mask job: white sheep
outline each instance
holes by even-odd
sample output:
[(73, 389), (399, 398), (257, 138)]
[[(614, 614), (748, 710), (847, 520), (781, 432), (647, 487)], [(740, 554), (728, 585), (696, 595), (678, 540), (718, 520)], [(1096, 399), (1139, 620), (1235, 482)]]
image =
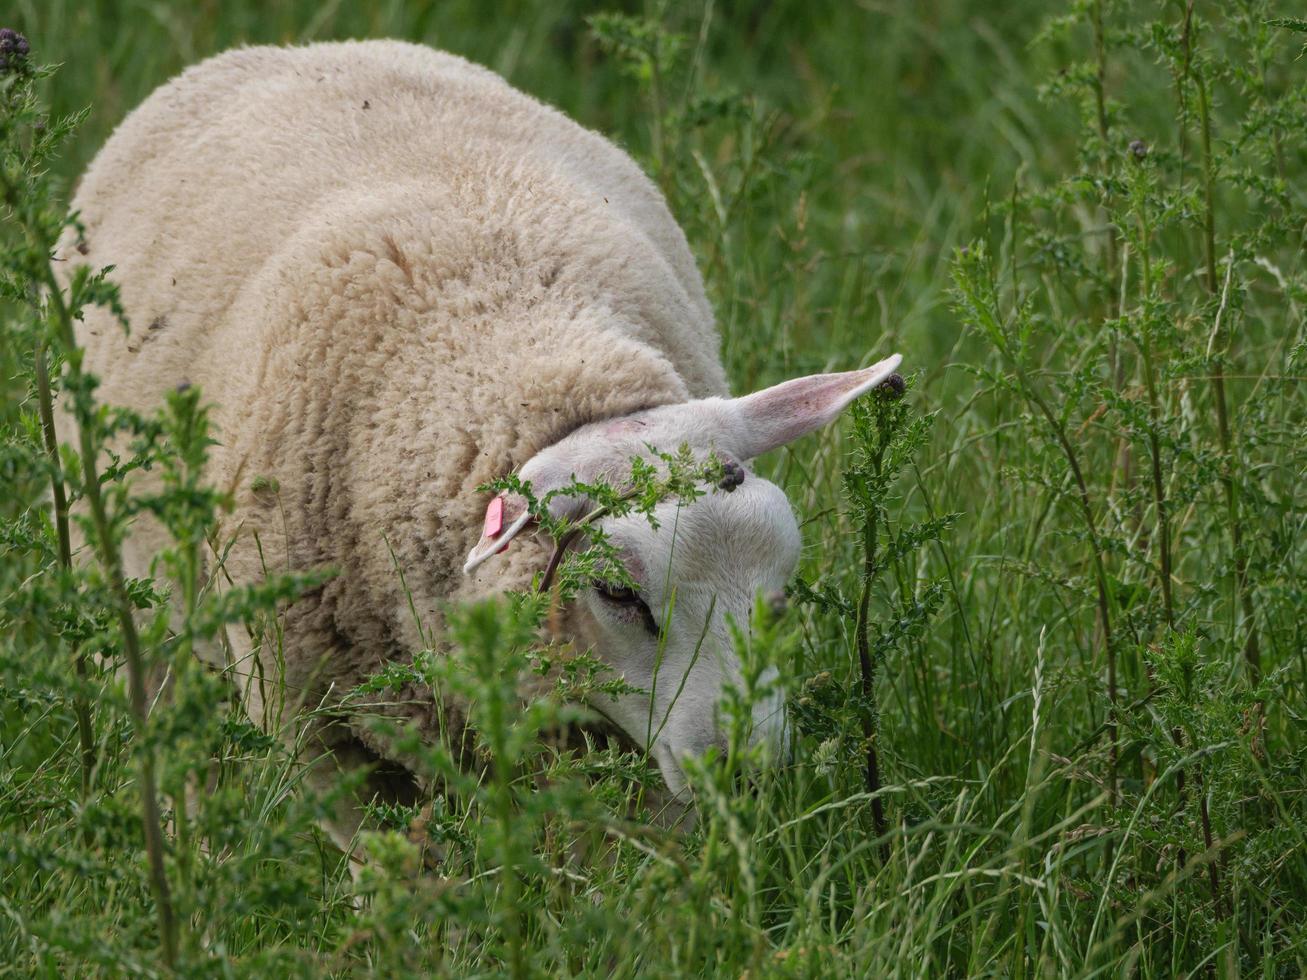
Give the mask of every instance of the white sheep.
[[(745, 461), (819, 427), (894, 371), (897, 355), (861, 371), (801, 378), (743, 398), (729, 399), (711, 312), (687, 243), (655, 187), (621, 150), (465, 60), (408, 43), (373, 41), (231, 51), (194, 67), (159, 89), (124, 121), (88, 169), (73, 204), (86, 226), (85, 242), (60, 250), (71, 263), (112, 264), (135, 330), (127, 337), (101, 313), (90, 313), (78, 332), (106, 402), (149, 411), (177, 384), (197, 384), (215, 405), (216, 438), (206, 477), (235, 496), (223, 533), (236, 537), (224, 569), (237, 582), (258, 581), (266, 569), (336, 567), (338, 576), (285, 611), (285, 690), (307, 707), (328, 706), (386, 662), (423, 647), (413, 612), (436, 628), (445, 603), (526, 586), (551, 555), (545, 535), (529, 533), (517, 497), (493, 504), (490, 524), (478, 485), (518, 470), (539, 493), (578, 477), (619, 476), (648, 444)], [(727, 620), (746, 622), (756, 593), (782, 587), (796, 564), (800, 536), (788, 502), (776, 485), (750, 475), (734, 493), (710, 493), (652, 529), (638, 516), (604, 521), (639, 585), (637, 595), (588, 590), (565, 612), (563, 630), (644, 691), (594, 706), (654, 756), (674, 793), (684, 788), (681, 760), (718, 738), (713, 704), (736, 671)], [(387, 741), (349, 718), (315, 721), (309, 741), (320, 785), (345, 768), (397, 759)], [(273, 657), (233, 630), (234, 670), (256, 719), (266, 712), (254, 675), (275, 676)], [(416, 692), (391, 710), (422, 728), (460, 723), (459, 709)], [(143, 517), (125, 544), (128, 573), (146, 576), (163, 532)], [(779, 704), (758, 707), (757, 738), (780, 738)], [(344, 841), (358, 824), (351, 809), (331, 829)], [(654, 685), (659, 631), (665, 645)]]

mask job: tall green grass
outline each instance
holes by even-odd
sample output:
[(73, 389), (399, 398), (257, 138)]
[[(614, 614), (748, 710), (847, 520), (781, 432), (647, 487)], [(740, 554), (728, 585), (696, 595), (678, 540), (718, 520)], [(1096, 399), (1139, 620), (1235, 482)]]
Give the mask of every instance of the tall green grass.
[[(63, 62), (23, 105), (4, 87), (5, 294), (0, 596), (0, 970), (18, 975), (446, 975), (1295, 976), (1307, 971), (1304, 442), (1307, 24), (1271, 2), (876, 2), (818, 5), (791, 0), (631, 4), (405, 4), (49, 2), (18, 4), (13, 23), (33, 40), (36, 62)], [(646, 760), (595, 738), (579, 748), (556, 736), (573, 712), (553, 694), (521, 706), (517, 681), (544, 669), (530, 602), (478, 606), (454, 615), (443, 641), (457, 652), (394, 666), (358, 697), (384, 697), (411, 682), (457, 690), (477, 708), (473, 767), (446, 744), (411, 747), (447, 790), (432, 798), (379, 800), (353, 863), (316, 829), (331, 799), (309, 791), (292, 746), (249, 723), (222, 679), (193, 663), (189, 644), (220, 621), (251, 623), (275, 644), (275, 603), (304, 583), (288, 580), (220, 599), (195, 572), (218, 500), (195, 479), (204, 449), (203, 393), (180, 393), (152, 419), (96, 414), (58, 305), (36, 295), (71, 182), (125, 111), (184, 65), (236, 43), (395, 35), (463, 52), (626, 145), (664, 190), (700, 261), (722, 328), (725, 361), (738, 390), (903, 350), (914, 377), (904, 401), (870, 401), (847, 423), (761, 463), (796, 501), (808, 549), (786, 613), (762, 606), (741, 653), (748, 685), (724, 704), (730, 751), (693, 772), (699, 818), (688, 833), (657, 826), (657, 777)], [(141, 455), (106, 472), (98, 563), (68, 568), (46, 486), (85, 496), (88, 446), (51, 458), (41, 428), (41, 363), (97, 433), (133, 426)], [(114, 578), (115, 540), (131, 508), (130, 467), (148, 462), (171, 474), (158, 508), (176, 532), (167, 567), (186, 588), (171, 622), (154, 585)], [(787, 691), (798, 739), (795, 763), (742, 789), (732, 764), (745, 752), (749, 700), (773, 665)], [(130, 659), (135, 631), (141, 670), (172, 669), (172, 695), (146, 711), (114, 666)], [(88, 280), (63, 296), (68, 307), (114, 299), (108, 285)], [(58, 118), (92, 107), (55, 156)], [(580, 662), (555, 690), (595, 683)]]

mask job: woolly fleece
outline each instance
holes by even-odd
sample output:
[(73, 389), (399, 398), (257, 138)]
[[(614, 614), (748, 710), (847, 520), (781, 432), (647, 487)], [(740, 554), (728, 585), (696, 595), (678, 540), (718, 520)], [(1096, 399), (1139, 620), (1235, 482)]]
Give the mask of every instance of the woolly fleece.
[[(235, 495), (221, 533), (236, 539), (225, 569), (237, 582), (257, 582), (266, 568), (336, 568), (340, 574), (287, 611), (284, 645), (287, 687), (311, 707), (332, 700), (385, 662), (424, 646), (395, 567), (400, 568), (425, 627), (436, 626), (443, 601), (524, 586), (547, 559), (545, 542), (524, 537), (475, 580), (460, 575), (464, 557), (477, 540), (487, 499), (473, 488), (507, 473), (582, 424), (727, 391), (711, 312), (685, 239), (654, 186), (623, 151), (463, 59), (409, 43), (367, 41), (291, 48), (250, 47), (211, 58), (158, 89), (123, 122), (89, 168), (73, 203), (87, 229), (83, 246), (67, 239), (61, 257), (98, 268), (112, 263), (133, 328), (127, 337), (102, 311), (90, 312), (78, 332), (105, 401), (149, 412), (179, 383), (197, 384), (213, 404), (216, 438), (207, 479)], [(163, 538), (149, 518), (140, 520), (125, 547), (129, 575), (144, 575)], [(420, 724), (432, 724), (430, 700), (416, 697), (402, 710)], [(252, 489), (255, 476), (275, 480), (280, 493)], [(248, 638), (234, 637), (236, 651), (252, 658)], [(353, 725), (354, 735), (380, 752), (368, 731)]]

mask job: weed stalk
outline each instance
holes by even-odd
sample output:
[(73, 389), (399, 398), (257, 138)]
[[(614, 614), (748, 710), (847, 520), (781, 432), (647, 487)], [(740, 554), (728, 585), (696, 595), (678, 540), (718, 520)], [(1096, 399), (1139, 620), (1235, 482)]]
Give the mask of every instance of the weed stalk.
[[(66, 573), (71, 571), (72, 563), (69, 512), (53, 412), (53, 398), (49, 375), (48, 354), (44, 340), (39, 340), (34, 355), (39, 413), (44, 445), (51, 469), (50, 478), (60, 567)], [(92, 774), (96, 759), (91, 707), (86, 695), (86, 687), (91, 672), (85, 649), (79, 649), (75, 661), (79, 689), (73, 700), (73, 708), (77, 726), (81, 765), (81, 797), (84, 802), (89, 799)]]
[[(883, 801), (879, 795), (881, 785), (877, 743), (876, 666), (869, 644), (869, 612), (872, 585), (878, 572), (877, 559), (878, 507), (873, 506), (865, 509), (866, 517), (862, 530), (863, 544), (863, 561), (855, 633), (855, 647), (859, 662), (862, 700), (861, 721), (866, 754), (865, 779), (871, 802), (874, 832), (881, 841), (881, 859), (887, 863), (889, 856), (886, 819)], [(870, 456), (871, 471), (879, 477), (889, 434), (882, 429), (876, 451)], [(877, 417), (880, 424), (885, 425), (884, 418)]]
[[(1250, 682), (1255, 685), (1261, 678), (1260, 642), (1256, 624), (1255, 607), (1249, 580), (1241, 511), (1233, 471), (1235, 460), (1227, 402), (1224, 369), (1225, 352), (1216, 346), (1220, 339), (1215, 336), (1210, 361), (1210, 377), (1217, 417), (1219, 442), (1223, 459), (1221, 479), (1233, 554), (1236, 596), (1242, 611), (1246, 631), (1243, 652)], [(1217, 276), (1215, 250), (1215, 179), (1211, 143), (1211, 125), (1207, 85), (1202, 73), (1191, 68), (1197, 91), (1201, 136), (1203, 184), (1203, 239), (1207, 288), (1214, 301), (1221, 291)]]
[[(1065, 459), (1075, 485), (1074, 495), (1088, 538), (1096, 596), (1097, 619), (1102, 636), (1108, 677), (1108, 718), (1105, 726), (1109, 736), (1109, 797), (1114, 806), (1117, 797), (1118, 737), (1118, 704), (1116, 646), (1113, 628), (1112, 599), (1104, 557), (1105, 549), (1081, 462), (1065, 423), (1035, 384), (1025, 366), (1020, 350), (1014, 350), (1009, 334), (1010, 330), (1000, 309), (992, 262), (987, 252), (960, 262), (953, 277), (965, 314), (984, 335), (1015, 377), (1014, 388), (1032, 412), (1043, 418), (1053, 441)], [(1016, 303), (1013, 316), (1023, 317), (1021, 303)]]
[[(177, 958), (177, 927), (165, 862), (162, 816), (158, 800), (154, 752), (148, 736), (149, 704), (146, 691), (144, 658), (134, 616), (134, 604), (127, 588), (121, 553), (103, 495), (97, 461), (96, 418), (74, 401), (78, 416), (79, 452), (82, 470), (82, 490), (90, 512), (97, 555), (109, 580), (110, 592), (115, 603), (128, 674), (129, 695), (135, 729), (139, 741), (140, 789), (144, 835), (159, 923), (162, 959), (169, 970), (175, 969)], [(72, 315), (49, 260), (54, 243), (35, 240), (35, 228), (27, 227), (31, 247), (47, 257), (40, 267), (47, 305), (57, 338), (65, 353), (70, 386), (77, 394), (74, 399), (85, 398), (87, 376), (82, 369), (83, 351), (77, 346)]]
[[(1141, 273), (1141, 318), (1137, 339), (1142, 361), (1149, 411), (1148, 439), (1155, 520), (1155, 532), (1158, 550), (1158, 575), (1163, 604), (1163, 614), (1168, 633), (1174, 630), (1175, 622), (1172, 588), (1172, 558), (1170, 532), (1160, 446), (1161, 407), (1158, 394), (1149, 315), (1153, 287), (1151, 263), (1151, 230), (1148, 217), (1146, 195), (1140, 190), (1136, 202), (1136, 215), (1139, 226)], [(1181, 812), (1186, 808), (1186, 771), (1182, 768), (1177, 771), (1177, 793)], [(1177, 746), (1182, 744), (1181, 732), (1173, 728), (1170, 735)], [(1181, 869), (1186, 863), (1185, 850), (1180, 849), (1176, 862)], [(1146, 664), (1151, 689), (1153, 685), (1152, 669)], [(1205, 801), (1200, 800), (1200, 806), (1205, 807)]]

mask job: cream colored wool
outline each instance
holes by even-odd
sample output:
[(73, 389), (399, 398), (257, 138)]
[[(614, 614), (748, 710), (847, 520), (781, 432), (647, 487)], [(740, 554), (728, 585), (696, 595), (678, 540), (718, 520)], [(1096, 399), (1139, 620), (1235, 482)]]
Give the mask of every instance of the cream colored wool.
[[(553, 552), (515, 494), (503, 497), (504, 528), (482, 535), (483, 483), (515, 471), (545, 493), (572, 478), (621, 480), (648, 445), (716, 455), (729, 478), (689, 505), (662, 500), (652, 523), (635, 514), (601, 519), (636, 588), (622, 592), (593, 581), (550, 621), (559, 638), (591, 650), (632, 687), (592, 706), (655, 760), (676, 800), (688, 801), (686, 760), (723, 747), (718, 698), (742, 680), (736, 641), (759, 596), (784, 587), (801, 550), (798, 523), (781, 489), (747, 471), (747, 461), (831, 422), (851, 401), (887, 380), (901, 360), (896, 354), (860, 370), (798, 378), (740, 398), (727, 398), (713, 322), (693, 260), (660, 195), (626, 155), (478, 67), (412, 44), (369, 42), (235, 51), (202, 64), (160, 89), (124, 122), (88, 170), (76, 199), (86, 238), (69, 235), (59, 250), (66, 264), (112, 265), (134, 328), (127, 337), (104, 312), (92, 311), (78, 333), (106, 401), (152, 414), (172, 386), (197, 384), (212, 403), (217, 439), (205, 477), (235, 500), (217, 535), (225, 559), (213, 582), (257, 583), (268, 571), (336, 569), (336, 577), (283, 610), (281, 632), (259, 643), (242, 628), (228, 631), (225, 648), (203, 651), (240, 683), (250, 715), (303, 747), (311, 782), (333, 790), (341, 769), (370, 772), (362, 795), (413, 796), (422, 768), (390, 738), (402, 719), (425, 741), (443, 730), (459, 738), (464, 706), (412, 688), (372, 705), (347, 696), (381, 667), (434, 643), (445, 604), (527, 586)], [(751, 699), (751, 759), (776, 758), (789, 751), (782, 691), (771, 687)], [(144, 577), (165, 541), (161, 528), (141, 516), (124, 546), (128, 574)], [(359, 826), (358, 808), (341, 795), (328, 829), (345, 845)], [(587, 501), (555, 497), (556, 513), (585, 514)], [(134, 477), (147, 493), (156, 474)]]
[[(133, 326), (129, 337), (98, 310), (78, 330), (105, 401), (151, 413), (174, 385), (195, 383), (214, 406), (216, 437), (207, 479), (236, 496), (222, 533), (236, 538), (226, 571), (237, 581), (257, 581), (263, 569), (335, 567), (340, 575), (290, 610), (285, 634), (286, 686), (311, 708), (353, 686), (387, 659), (422, 647), (396, 565), (426, 626), (435, 627), (442, 601), (525, 585), (547, 559), (544, 543), (524, 537), (475, 580), (459, 574), (464, 556), (477, 541), (486, 500), (474, 487), (511, 471), (577, 426), (647, 407), (726, 392), (712, 317), (687, 243), (658, 192), (625, 153), (476, 65), (420, 46), (390, 40), (232, 51), (199, 64), (156, 91), (123, 122), (87, 171), (73, 204), (86, 227), (84, 246), (61, 249), (68, 262), (112, 266)], [(126, 544), (128, 573), (145, 576), (162, 536), (144, 521)], [(256, 476), (276, 480), (281, 496), (251, 489)], [(409, 706), (418, 723), (434, 723), (424, 708)]]

